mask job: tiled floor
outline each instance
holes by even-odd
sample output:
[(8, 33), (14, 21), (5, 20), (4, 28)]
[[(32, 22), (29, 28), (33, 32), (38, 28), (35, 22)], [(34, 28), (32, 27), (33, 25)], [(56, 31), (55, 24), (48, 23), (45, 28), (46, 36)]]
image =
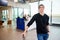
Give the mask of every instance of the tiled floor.
[[(21, 35), (23, 31), (15, 29), (12, 25), (12, 27), (4, 26), (4, 28), (0, 28), (0, 40), (23, 40), (22, 35)], [(60, 40), (60, 25), (59, 27), (57, 26), (50, 26), (50, 30), (49, 39), (47, 40)], [(28, 31), (26, 38), (26, 40), (37, 40), (36, 30), (34, 29), (34, 30)], [(30, 27), (33, 27), (34, 28), (35, 24), (35, 23)]]
[[(22, 33), (23, 31), (15, 29), (11, 29), (13, 28), (11, 27), (7, 28), (0, 28), (0, 40), (23, 40), (22, 35)], [(36, 38), (36, 33), (35, 32), (37, 31), (34, 30), (29, 32), (28, 31), (26, 38), (26, 40), (35, 40)]]

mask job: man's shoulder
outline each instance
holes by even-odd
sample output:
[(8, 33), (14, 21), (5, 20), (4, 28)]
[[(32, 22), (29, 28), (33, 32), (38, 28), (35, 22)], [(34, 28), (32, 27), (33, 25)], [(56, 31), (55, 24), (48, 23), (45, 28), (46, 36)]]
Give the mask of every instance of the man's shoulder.
[(37, 13), (33, 16), (35, 16), (39, 15), (39, 13)]
[(46, 13), (45, 16), (49, 18), (49, 17)]

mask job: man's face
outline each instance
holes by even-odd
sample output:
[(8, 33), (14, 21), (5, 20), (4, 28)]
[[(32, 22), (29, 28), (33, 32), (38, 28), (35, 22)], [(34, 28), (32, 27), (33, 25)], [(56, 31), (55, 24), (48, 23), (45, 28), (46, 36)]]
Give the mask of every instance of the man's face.
[(44, 11), (44, 6), (40, 6), (39, 11), (41, 13), (45, 12)]

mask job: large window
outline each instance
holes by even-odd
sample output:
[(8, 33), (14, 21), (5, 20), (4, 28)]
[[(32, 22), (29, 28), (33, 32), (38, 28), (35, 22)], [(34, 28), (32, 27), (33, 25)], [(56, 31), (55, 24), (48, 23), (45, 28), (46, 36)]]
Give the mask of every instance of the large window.
[(18, 15), (21, 19), (23, 17), (24, 11), (23, 13), (23, 8), (19, 8), (18, 11)]
[(3, 16), (2, 20), (7, 20), (8, 14), (7, 16), (8, 10), (2, 10), (2, 14)]
[(18, 12), (18, 8), (13, 8), (13, 15), (14, 17), (12, 18), (17, 18), (18, 14), (17, 16)]
[(24, 9), (24, 16), (25, 14), (31, 16), (30, 9)]
[(24, 11), (23, 13), (23, 8), (15, 7), (12, 8), (13, 20), (14, 20), (19, 16), (21, 19), (23, 17)]
[(52, 23), (56, 24), (60, 24), (60, 7), (59, 3), (60, 5), (60, 0), (55, 0), (53, 1), (52, 2)]
[(31, 9), (31, 16), (32, 16), (37, 13), (38, 13), (38, 2), (33, 2), (35, 3), (30, 3)]

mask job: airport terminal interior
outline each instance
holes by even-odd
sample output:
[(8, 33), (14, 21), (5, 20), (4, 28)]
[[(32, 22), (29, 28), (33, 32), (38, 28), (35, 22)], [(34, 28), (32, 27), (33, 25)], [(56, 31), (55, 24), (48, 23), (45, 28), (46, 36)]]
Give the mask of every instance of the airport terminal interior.
[[(38, 13), (38, 5), (40, 5), (40, 4), (44, 4), (45, 8), (44, 13), (47, 14), (49, 16), (49, 28), (50, 28), (49, 37), (48, 40), (60, 40), (60, 0), (0, 0), (0, 40), (24, 40), (22, 36), (22, 33), (23, 33), (24, 29), (28, 22), (30, 21), (31, 18), (33, 17), (33, 15), (35, 15), (36, 13)], [(37, 34), (36, 34), (36, 23), (35, 22), (29, 27), (28, 32), (26, 37), (25, 40), (37, 40)], [(19, 26), (20, 24), (24, 24), (24, 26)], [(24, 23), (23, 22), (20, 22), (20, 20), (24, 21)], [(22, 29), (19, 28), (21, 27)], [(19, 25), (18, 24), (19, 24)], [(19, 27), (18, 26), (19, 26)]]

